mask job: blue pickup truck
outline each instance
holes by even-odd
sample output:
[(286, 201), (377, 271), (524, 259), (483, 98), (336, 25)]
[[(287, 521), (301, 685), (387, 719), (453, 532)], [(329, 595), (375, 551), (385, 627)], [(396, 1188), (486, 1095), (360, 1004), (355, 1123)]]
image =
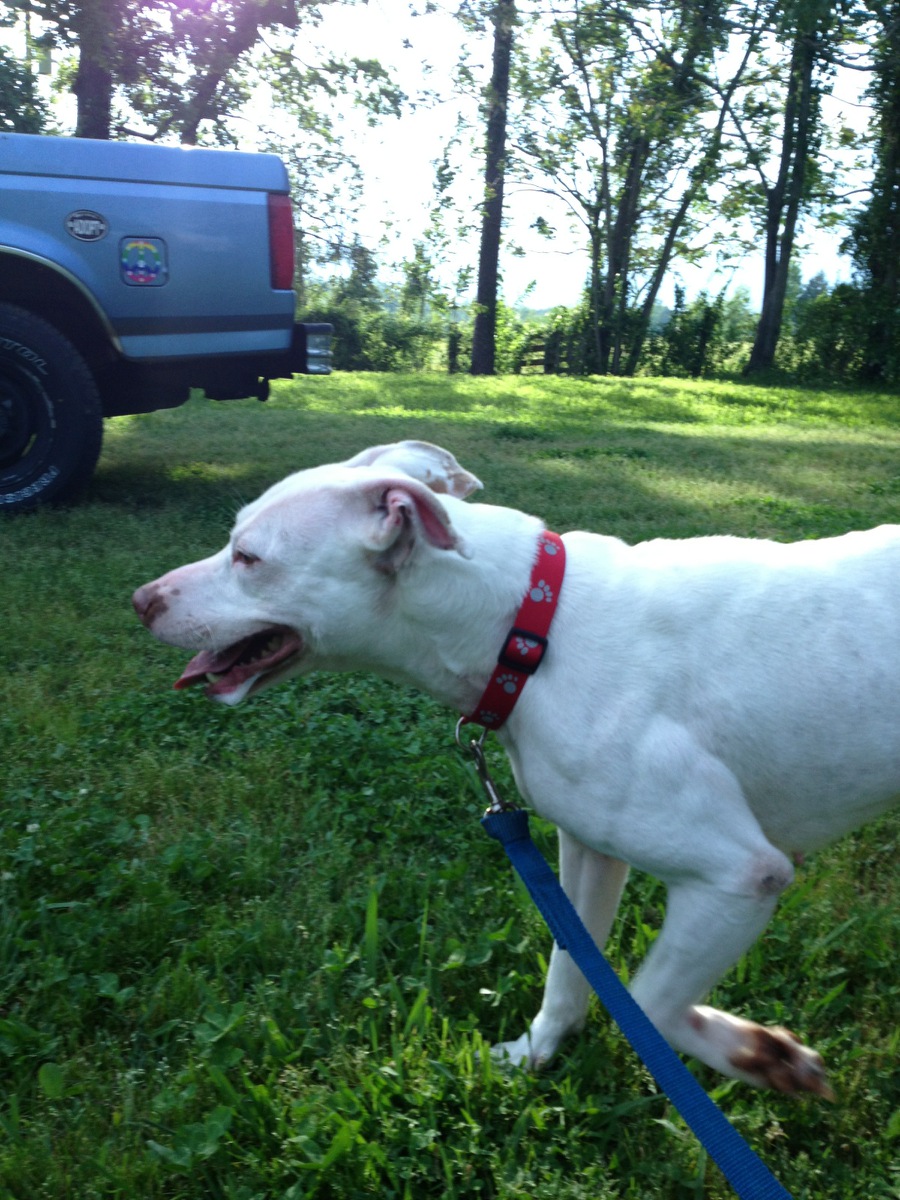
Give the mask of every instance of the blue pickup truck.
[(293, 220), (285, 166), (276, 155), (0, 133), (0, 514), (69, 499), (91, 477), (101, 449), (103, 418), (179, 406), (196, 387), (215, 400), (267, 395), (269, 379), (330, 371), (330, 326), (295, 323)]

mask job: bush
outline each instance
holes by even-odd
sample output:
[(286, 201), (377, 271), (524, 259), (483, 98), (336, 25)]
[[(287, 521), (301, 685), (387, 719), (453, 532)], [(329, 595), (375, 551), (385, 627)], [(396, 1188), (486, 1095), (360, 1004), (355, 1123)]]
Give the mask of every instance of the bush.
[(495, 346), (495, 366), (498, 374), (520, 374), (535, 332), (535, 326), (525, 324), (515, 310), (498, 300), (497, 309)]
[(387, 372), (438, 369), (446, 365), (446, 333), (442, 322), (432, 320), (420, 321), (384, 310), (355, 309), (350, 306), (336, 305), (312, 309), (303, 313), (302, 320), (331, 323), (334, 330), (332, 350), (334, 368), (338, 370)]
[(546, 332), (546, 357), (551, 373), (574, 375), (588, 375), (596, 372), (598, 359), (596, 341), (593, 334), (589, 302), (586, 296), (576, 308), (557, 308), (551, 312)]
[(869, 320), (864, 295), (855, 285), (839, 284), (829, 293), (820, 294), (808, 303), (798, 315), (796, 332), (793, 341), (785, 340), (779, 359), (791, 368), (801, 380), (827, 379), (853, 382), (865, 376), (866, 352), (869, 336)]
[(708, 375), (714, 367), (721, 347), (720, 328), (724, 304), (724, 293), (720, 294), (712, 301), (704, 291), (690, 304), (685, 304), (685, 293), (683, 287), (675, 286), (675, 304), (671, 318), (659, 335), (651, 340), (653, 353), (659, 358), (660, 374), (696, 378)]

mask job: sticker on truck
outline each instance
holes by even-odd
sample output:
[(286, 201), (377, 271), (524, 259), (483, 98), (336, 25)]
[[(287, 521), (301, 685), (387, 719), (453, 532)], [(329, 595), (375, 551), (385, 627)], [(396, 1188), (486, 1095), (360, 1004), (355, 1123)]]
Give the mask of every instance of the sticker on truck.
[(168, 268), (165, 241), (158, 238), (140, 238), (133, 237), (121, 239), (120, 247), (120, 261), (122, 278), (125, 283), (131, 286), (163, 286), (168, 280)]

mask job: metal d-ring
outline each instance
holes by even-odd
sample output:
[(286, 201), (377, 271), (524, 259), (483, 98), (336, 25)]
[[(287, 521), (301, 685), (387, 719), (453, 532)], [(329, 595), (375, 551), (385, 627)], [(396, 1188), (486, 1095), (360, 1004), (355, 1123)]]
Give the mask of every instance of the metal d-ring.
[(467, 723), (465, 718), (460, 718), (457, 724), (455, 734), (457, 744), (463, 752), (467, 750), (471, 755), (475, 765), (479, 780), (489, 803), (485, 815), (511, 811), (515, 809), (515, 805), (504, 800), (500, 795), (494, 783), (488, 770), (484, 753), (484, 744), (488, 730), (483, 728), (480, 739), (471, 739), (465, 746), (461, 738), (461, 732), (463, 725)]

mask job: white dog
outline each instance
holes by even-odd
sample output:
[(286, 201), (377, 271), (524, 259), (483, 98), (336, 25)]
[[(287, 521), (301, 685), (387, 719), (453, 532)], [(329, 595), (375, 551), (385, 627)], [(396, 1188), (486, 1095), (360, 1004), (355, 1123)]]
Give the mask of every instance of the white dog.
[[(660, 878), (669, 888), (665, 923), (632, 985), (633, 996), (674, 1047), (733, 1077), (788, 1092), (830, 1093), (820, 1057), (784, 1028), (768, 1028), (700, 1004), (708, 990), (762, 932), (792, 875), (792, 858), (819, 847), (888, 808), (900, 790), (900, 526), (789, 545), (725, 537), (654, 541), (634, 546), (583, 531), (565, 534), (566, 570), (544, 660), (500, 734), (525, 800), (559, 828), (562, 884), (599, 945), (608, 937), (629, 864)], [(231, 705), (283, 678), (313, 670), (370, 670), (421, 689), (466, 715), (478, 703), (526, 589), (544, 526), (521, 511), (463, 502), (480, 484), (447, 452), (422, 442), (403, 442), (288, 477), (240, 512), (226, 548), (137, 589), (133, 603), (143, 623), (161, 641), (196, 653), (178, 686), (207, 680), (206, 694)], [(588, 986), (568, 955), (554, 947), (542, 1006), (528, 1033), (497, 1050), (515, 1061), (543, 1065), (586, 1020)]]

